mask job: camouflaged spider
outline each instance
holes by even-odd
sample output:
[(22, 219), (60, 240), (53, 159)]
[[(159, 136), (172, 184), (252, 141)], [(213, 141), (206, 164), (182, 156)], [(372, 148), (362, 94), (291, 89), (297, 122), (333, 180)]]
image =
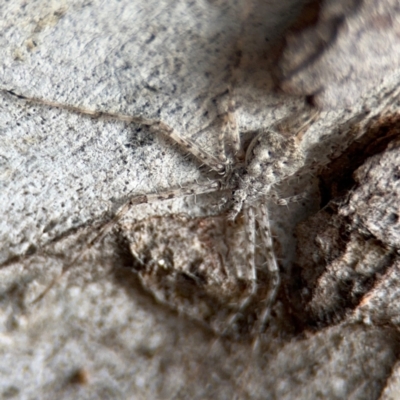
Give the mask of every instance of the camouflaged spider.
[[(257, 132), (246, 146), (242, 142), (235, 118), (235, 105), (231, 100), (224, 118), (224, 128), (220, 132), (218, 155), (211, 154), (161, 121), (123, 115), (93, 111), (25, 97), (10, 91), (5, 92), (24, 100), (61, 108), (96, 117), (113, 118), (146, 126), (152, 131), (164, 134), (213, 171), (211, 180), (205, 184), (197, 183), (185, 188), (180, 188), (162, 193), (134, 196), (122, 206), (113, 219), (101, 227), (94, 239), (89, 242), (86, 249), (101, 241), (110, 230), (117, 226), (129, 243), (131, 251), (137, 261), (135, 268), (143, 284), (158, 300), (207, 324), (220, 334), (245, 332), (253, 335), (264, 331), (269, 320), (272, 306), (276, 297), (280, 282), (278, 263), (274, 253), (267, 202), (271, 198), (281, 204), (286, 204), (285, 200), (279, 200), (274, 187), (298, 171), (304, 163), (304, 157), (297, 135), (287, 138), (272, 130)], [(123, 218), (130, 208), (143, 203), (150, 203), (185, 196), (197, 195), (220, 191), (225, 211), (216, 216), (193, 219), (179, 216), (151, 218), (136, 224), (124, 223)], [(74, 260), (63, 268), (62, 276), (84, 254), (80, 252)], [(157, 245), (157, 231), (163, 236), (162, 245)], [(43, 297), (60, 277), (58, 277), (37, 300)], [(169, 227), (163, 231), (163, 221)]]

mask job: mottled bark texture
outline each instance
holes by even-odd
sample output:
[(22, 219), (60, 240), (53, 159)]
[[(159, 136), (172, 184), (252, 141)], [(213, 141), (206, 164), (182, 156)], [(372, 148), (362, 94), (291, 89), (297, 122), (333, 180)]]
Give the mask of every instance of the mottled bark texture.
[[(64, 3), (40, 0), (3, 2), (1, 9), (0, 119), (0, 397), (6, 399), (235, 399), (397, 399), (399, 394), (400, 250), (400, 8), (397, 0), (284, 1), (158, 0), (107, 2), (78, 0)], [(198, 162), (164, 136), (142, 125), (79, 114), (72, 109), (27, 102), (9, 92), (71, 106), (160, 120), (215, 155), (228, 106), (235, 103), (234, 111), (243, 142), (249, 144), (256, 133), (272, 129), (288, 137), (296, 135), (307, 157), (297, 176), (276, 189), (280, 198), (301, 195), (299, 202), (286, 205), (268, 204), (282, 280), (269, 325), (256, 344), (246, 334), (221, 337), (211, 329), (206, 316), (200, 320), (157, 300), (136, 273), (147, 263), (175, 260), (199, 266), (205, 259), (222, 266), (214, 280), (223, 279), (224, 269), (219, 256), (234, 242), (233, 260), (245, 258), (239, 249), (246, 236), (245, 227), (234, 240), (223, 234), (232, 227), (219, 211), (226, 196), (219, 193), (136, 206), (100, 241), (90, 244), (104, 225), (130, 196), (175, 189), (206, 180)], [(181, 295), (203, 300), (198, 279), (188, 280)], [(36, 301), (56, 277), (60, 277), (42, 299)], [(298, 125), (305, 113), (311, 122)], [(212, 295), (219, 297), (216, 283)], [(236, 230), (243, 223), (239, 215)]]

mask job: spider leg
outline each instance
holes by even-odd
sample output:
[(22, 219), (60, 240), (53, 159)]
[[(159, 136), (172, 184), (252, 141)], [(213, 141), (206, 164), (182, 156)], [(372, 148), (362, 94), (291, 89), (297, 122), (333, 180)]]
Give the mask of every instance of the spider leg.
[(131, 123), (135, 123), (141, 125), (148, 126), (151, 132), (156, 133), (160, 132), (169, 137), (176, 143), (200, 161), (201, 163), (206, 165), (213, 170), (222, 174), (225, 172), (225, 166), (223, 161), (208, 152), (204, 150), (194, 142), (186, 137), (176, 130), (159, 120), (146, 118), (141, 116), (132, 116), (116, 113), (112, 113), (87, 109), (36, 98), (28, 97), (18, 94), (11, 90), (0, 89), (0, 91), (16, 98), (26, 101), (67, 110), (72, 112), (97, 118), (113, 119)]
[[(270, 221), (267, 208), (265, 204), (261, 204), (260, 209), (260, 218), (258, 222), (261, 234), (264, 244), (266, 260), (266, 264), (270, 278), (270, 290), (265, 301), (265, 307), (260, 319), (258, 330), (260, 334), (265, 331), (271, 315), (271, 309), (276, 297), (280, 284), (280, 275), (277, 260), (273, 248), (273, 241), (271, 232)], [(256, 340), (252, 347), (258, 348), (259, 335), (258, 334)]]
[(248, 294), (241, 302), (239, 306), (238, 311), (234, 313), (228, 321), (227, 326), (223, 331), (222, 336), (231, 328), (243, 312), (248, 306), (256, 294), (258, 288), (257, 277), (257, 273), (255, 261), (256, 245), (256, 236), (255, 215), (253, 207), (248, 207), (244, 209), (244, 213), (246, 221), (246, 232), (248, 241), (247, 244), (247, 265), (250, 271), (250, 279), (251, 285), (250, 290)]
[(273, 200), (275, 204), (283, 206), (287, 205), (291, 203), (297, 203), (302, 200), (306, 198), (306, 194), (302, 193), (285, 198), (283, 198), (279, 197), (278, 193), (274, 191), (271, 191), (269, 197)]
[(220, 182), (216, 181), (217, 182), (208, 182), (205, 184), (195, 184), (185, 187), (169, 190), (161, 193), (157, 193), (142, 195), (137, 195), (132, 197), (117, 211), (112, 219), (106, 222), (99, 227), (97, 232), (91, 240), (87, 242), (85, 249), (80, 252), (68, 263), (64, 265), (61, 272), (46, 288), (39, 296), (32, 301), (32, 303), (38, 303), (60, 280), (94, 245), (102, 241), (110, 232), (114, 227), (132, 207), (142, 204), (149, 203), (153, 203), (158, 201), (169, 200), (178, 197), (196, 195), (220, 191)]

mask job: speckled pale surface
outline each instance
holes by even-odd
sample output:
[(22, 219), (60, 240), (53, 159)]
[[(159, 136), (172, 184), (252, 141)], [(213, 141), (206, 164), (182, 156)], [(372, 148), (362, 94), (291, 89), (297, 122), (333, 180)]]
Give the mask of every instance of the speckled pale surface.
[[(300, 327), (298, 304), (292, 308), (293, 315), (274, 326), (271, 341), (255, 361), (247, 344), (220, 342), (212, 347), (216, 337), (206, 328), (158, 304), (139, 285), (133, 273), (121, 267), (131, 260), (116, 239), (110, 238), (76, 261), (75, 265), (39, 303), (31, 303), (87, 242), (86, 234), (94, 234), (94, 224), (105, 220), (105, 213), (113, 211), (131, 194), (155, 192), (203, 179), (198, 165), (163, 137), (122, 122), (86, 117), (69, 111), (26, 102), (0, 92), (0, 393), (2, 398), (163, 399), (302, 398), (397, 398), (398, 348), (396, 293), (398, 225), (392, 223), (398, 198), (398, 183), (390, 174), (399, 158), (392, 150), (364, 163), (355, 176), (359, 189), (343, 207), (363, 241), (367, 231), (391, 259), (383, 269), (389, 279), (375, 280), (363, 297), (363, 307), (342, 314), (340, 301), (333, 306), (339, 316), (325, 322), (323, 303), (317, 311), (312, 302), (305, 307), (309, 324)], [(13, 2), (1, 4), (1, 37), (0, 89), (11, 89), (20, 94), (87, 108), (160, 119), (214, 152), (219, 127), (213, 123), (226, 104), (224, 93), (231, 82), (232, 65), (239, 35), (246, 62), (235, 82), (234, 93), (237, 103), (237, 115), (241, 131), (263, 130), (304, 105), (304, 99), (275, 91), (276, 83), (269, 71), (278, 65), (284, 73), (292, 47), (288, 41), (280, 63), (277, 42), (296, 13), (300, 2), (260, 1), (247, 2), (150, 0), (110, 2)], [(353, 139), (362, 137), (372, 122), (378, 124), (383, 115), (398, 115), (398, 68), (395, 64), (388, 74), (375, 69), (375, 85), (368, 91), (352, 91), (351, 109), (324, 110), (303, 139), (310, 166), (326, 163), (335, 155), (339, 155)], [(292, 186), (309, 192), (309, 200), (283, 211), (273, 206), (273, 218), (283, 247), (291, 256), (295, 253), (292, 231), (299, 221), (318, 212), (318, 168)], [(208, 214), (218, 198), (183, 199), (133, 210), (131, 218), (185, 212), (194, 215)], [(376, 26), (397, 32), (397, 24), (387, 24), (387, 14), (395, 21), (396, 10), (388, 0), (382, 10), (374, 10), (374, 29), (365, 28), (373, 39)], [(322, 244), (318, 267), (334, 279), (342, 279), (341, 270), (322, 260), (337, 243), (328, 237)], [(304, 69), (283, 89), (309, 96), (307, 81), (315, 72)], [(312, 249), (315, 231), (310, 219), (304, 234), (303, 249)], [(310, 270), (306, 270), (306, 278), (298, 284), (299, 298), (312, 298), (314, 287), (302, 287)], [(370, 202), (377, 185), (373, 178), (390, 184), (378, 193), (383, 202)], [(364, 17), (357, 19), (357, 6), (346, 23), (359, 31)], [(326, 85), (327, 95), (314, 98), (325, 105), (334, 91), (330, 82)], [(309, 255), (300, 267), (313, 269), (317, 252)], [(351, 48), (352, 39), (343, 27), (338, 37)], [(294, 279), (289, 268), (284, 271), (284, 283)], [(321, 2), (325, 18), (332, 2)], [(362, 16), (368, 15), (370, 2), (363, 2)], [(397, 46), (387, 47), (388, 58), (394, 57)], [(330, 221), (330, 213), (322, 214), (320, 226)], [(312, 66), (324, 76), (325, 67), (317, 63)], [(276, 309), (291, 309), (281, 299)], [(28, 249), (36, 254), (16, 259)], [(391, 127), (397, 126), (398, 118), (392, 117)], [(304, 84), (295, 82), (305, 73)], [(291, 185), (281, 191), (290, 194)], [(385, 296), (393, 301), (385, 305)]]
[[(87, 108), (158, 118), (212, 150), (217, 136), (215, 126), (195, 134), (214, 121), (218, 113), (223, 112), (211, 101), (226, 90), (237, 37), (242, 28), (241, 11), (244, 5), (232, 6), (202, 2), (187, 3), (183, 1), (98, 3), (75, 2), (66, 4), (40, 1), (28, 3), (23, 9), (22, 4), (4, 5), (1, 46), (4, 50), (0, 70), (1, 88), (12, 89), (21, 94)], [(1, 240), (11, 245), (1, 251), (0, 261), (25, 251), (29, 243), (42, 244), (73, 227), (100, 215), (131, 193), (148, 192), (183, 185), (199, 178), (198, 166), (186, 160), (161, 137), (152, 137), (148, 131), (117, 122), (92, 119), (61, 110), (28, 105), (2, 94), (2, 148), (0, 153), (2, 169), (1, 213), (7, 217), (2, 220)], [(268, 127), (273, 119), (287, 108), (282, 99), (265, 92), (271, 82), (260, 65), (250, 76), (252, 81), (243, 86), (248, 96), (242, 96), (243, 108), (241, 125), (248, 130)], [(283, 13), (278, 21), (266, 16), (267, 25), (249, 26), (246, 34), (252, 45), (249, 56), (255, 55), (260, 47), (258, 28), (269, 41), (277, 34), (276, 24), (283, 27), (294, 10), (281, 10), (278, 1), (274, 13)], [(267, 6), (257, 18), (270, 15)]]

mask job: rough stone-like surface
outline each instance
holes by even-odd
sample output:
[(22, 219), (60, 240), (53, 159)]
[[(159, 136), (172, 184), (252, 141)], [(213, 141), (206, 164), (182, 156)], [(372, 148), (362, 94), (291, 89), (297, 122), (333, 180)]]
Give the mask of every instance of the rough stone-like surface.
[(397, 0), (338, 0), (340, 1), (326, 0), (322, 1), (310, 1), (302, 19), (293, 27), (291, 32), (286, 38), (286, 46), (281, 60), (279, 76), (280, 84), (285, 91), (295, 94), (301, 94), (313, 97), (314, 104), (324, 108), (342, 108), (352, 106), (375, 87), (385, 81), (395, 86), (399, 78), (400, 57), (398, 57), (400, 50), (400, 23), (398, 17), (399, 5)]
[[(396, 326), (398, 312), (397, 305), (399, 264), (398, 255), (400, 232), (397, 215), (399, 209), (400, 187), (398, 172), (400, 153), (399, 142), (392, 141), (390, 146), (385, 151), (370, 158), (354, 173), (355, 185), (352, 191), (347, 197), (333, 201), (322, 210), (298, 226), (297, 233), (298, 238), (297, 273), (306, 289), (299, 295), (302, 299), (302, 305), (297, 307), (303, 318), (309, 319), (311, 324), (319, 326), (336, 322), (349, 317), (351, 321), (355, 318), (370, 324), (372, 320), (382, 323), (389, 320)], [(373, 302), (381, 302), (379, 306)]]
[[(63, 4), (51, 1), (13, 2), (1, 4), (0, 126), (0, 398), (83, 399), (221, 399), (310, 398), (395, 399), (399, 390), (399, 307), (400, 195), (399, 8), (396, 1), (315, 1), (302, 8), (303, 2), (218, 0), (87, 2), (79, 0)], [(90, 242), (113, 213), (131, 195), (174, 189), (206, 179), (198, 163), (160, 134), (139, 125), (80, 114), (70, 109), (21, 100), (6, 91), (71, 106), (161, 120), (215, 154), (222, 120), (230, 95), (236, 100), (236, 117), (245, 141), (257, 132), (271, 127), (285, 135), (298, 134), (307, 159), (298, 176), (278, 188), (282, 197), (305, 193), (301, 201), (286, 207), (269, 204), (282, 281), (269, 326), (255, 353), (246, 337), (239, 341), (218, 337), (208, 326), (156, 301), (131, 270), (137, 260), (131, 250), (136, 248), (122, 227), (159, 219), (152, 254), (176, 236), (175, 251), (186, 244), (181, 235), (171, 234), (169, 220), (179, 215), (200, 219), (218, 214), (219, 195), (190, 197), (134, 207), (112, 233), (90, 247)], [(298, 125), (302, 115), (316, 115), (309, 127)], [(190, 231), (190, 243), (198, 243), (200, 232)], [(37, 298), (57, 279), (43, 298)]]

